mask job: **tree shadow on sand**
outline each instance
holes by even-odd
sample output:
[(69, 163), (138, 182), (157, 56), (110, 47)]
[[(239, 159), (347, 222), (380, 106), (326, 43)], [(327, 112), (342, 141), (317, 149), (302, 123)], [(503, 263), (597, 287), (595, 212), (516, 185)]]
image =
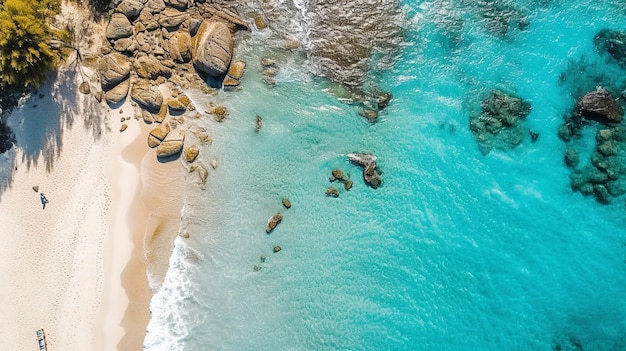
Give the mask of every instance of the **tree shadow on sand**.
[(90, 95), (78, 96), (78, 86), (81, 82), (76, 69), (56, 71), (42, 87), (21, 99), (19, 104), (6, 118), (7, 123), (14, 133), (16, 142), (13, 149), (0, 158), (0, 200), (6, 188), (11, 188), (16, 167), (24, 167), (28, 170), (32, 167), (39, 167), (42, 161), (48, 174), (53, 170), (55, 161), (61, 154), (63, 150), (63, 132), (72, 128), (78, 120), (83, 119), (83, 125), (86, 131), (91, 133), (96, 141), (100, 139), (107, 128), (105, 121), (106, 113), (103, 106)]

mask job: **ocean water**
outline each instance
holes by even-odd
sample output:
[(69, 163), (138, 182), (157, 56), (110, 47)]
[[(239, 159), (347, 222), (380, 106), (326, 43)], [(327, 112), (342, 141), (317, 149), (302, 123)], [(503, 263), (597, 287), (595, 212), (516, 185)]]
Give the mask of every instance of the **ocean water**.
[[(154, 296), (145, 350), (626, 350), (626, 210), (623, 196), (606, 206), (572, 191), (563, 157), (565, 145), (556, 134), (580, 91), (596, 85), (584, 73), (597, 72), (617, 79), (625, 73), (594, 50), (592, 38), (602, 28), (626, 30), (626, 5), (618, 1), (408, 1), (399, 2), (403, 40), (395, 51), (372, 50), (373, 60), (365, 83), (393, 93), (393, 100), (373, 125), (358, 115), (358, 105), (346, 102), (337, 84), (311, 74), (313, 61), (301, 51), (287, 52), (276, 49), (282, 33), (279, 28), (239, 35), (237, 55), (248, 63), (241, 90), (210, 97), (189, 93), (199, 107), (216, 100), (229, 108), (229, 118), (220, 124), (207, 118), (194, 122), (210, 130), (214, 143), (201, 150), (202, 161), (219, 160), (204, 190), (191, 181), (186, 193), (182, 230), (190, 233), (190, 239), (177, 238), (165, 282)], [(518, 148), (482, 155), (469, 128), (469, 114), (478, 108), (480, 100), (494, 87), (516, 94), (533, 104), (526, 125), (541, 135), (534, 144), (528, 136)], [(384, 184), (376, 190), (364, 185), (360, 169), (345, 160), (350, 152), (376, 153)], [(333, 168), (340, 168), (354, 180), (353, 188), (332, 199), (324, 195)], [(275, 87), (262, 82), (260, 58), (273, 57), (279, 66)], [(302, 4), (271, 2), (276, 16), (303, 13)], [(264, 232), (268, 218), (278, 211), (284, 214), (283, 222), (269, 235)], [(257, 113), (263, 117), (264, 127), (257, 133), (254, 128)], [(280, 205), (284, 196), (294, 205), (288, 211)], [(300, 25), (296, 16), (283, 22)], [(272, 253), (274, 245), (281, 245), (281, 252)], [(562, 74), (576, 77), (563, 81)]]

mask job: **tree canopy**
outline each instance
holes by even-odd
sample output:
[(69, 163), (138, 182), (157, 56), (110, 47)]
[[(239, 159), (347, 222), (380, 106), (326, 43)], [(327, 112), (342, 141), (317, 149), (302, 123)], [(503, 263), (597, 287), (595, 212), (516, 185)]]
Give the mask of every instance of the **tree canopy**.
[(48, 72), (57, 66), (61, 58), (61, 49), (50, 44), (52, 40), (65, 40), (68, 34), (62, 30), (55, 29), (49, 24), (60, 9), (60, 0), (4, 0), (0, 8), (0, 80), (4, 83), (10, 85), (36, 86), (45, 81)]

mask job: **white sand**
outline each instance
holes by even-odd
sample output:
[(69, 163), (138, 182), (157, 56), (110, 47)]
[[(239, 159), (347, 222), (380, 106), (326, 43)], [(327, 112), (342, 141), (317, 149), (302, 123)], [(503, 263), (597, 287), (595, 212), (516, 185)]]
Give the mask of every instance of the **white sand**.
[[(40, 90), (46, 97), (33, 96), (20, 110), (13, 112), (10, 122), (16, 133), (18, 146), (15, 156), (16, 167), (9, 188), (2, 191), (0, 199), (0, 231), (3, 241), (0, 247), (0, 343), (5, 350), (37, 350), (35, 330), (45, 328), (49, 350), (116, 350), (119, 345), (134, 345), (124, 350), (141, 349), (144, 334), (126, 336), (123, 321), (145, 323), (137, 325), (144, 331), (149, 317), (147, 309), (150, 296), (141, 265), (141, 253), (135, 258), (134, 271), (142, 272), (143, 276), (125, 278), (136, 283), (129, 294), (122, 284), (122, 276), (127, 273), (136, 241), (141, 242), (146, 215), (139, 197), (140, 171), (132, 162), (138, 162), (146, 151), (145, 139), (140, 132), (141, 121), (130, 120), (124, 133), (119, 132), (120, 111), (112, 111), (108, 118), (105, 105), (77, 102), (71, 100), (95, 101), (90, 96), (75, 95), (76, 84), (71, 74)], [(129, 295), (145, 299), (135, 304), (144, 307), (137, 317), (127, 314), (134, 309), (129, 307)], [(43, 210), (38, 194), (31, 188), (36, 184), (50, 201)], [(138, 137), (145, 142), (135, 153), (129, 145)], [(132, 113), (130, 106), (123, 106), (127, 113)], [(132, 340), (119, 343), (125, 336)], [(73, 108), (84, 105), (84, 110)], [(139, 247), (135, 253), (144, 251)]]

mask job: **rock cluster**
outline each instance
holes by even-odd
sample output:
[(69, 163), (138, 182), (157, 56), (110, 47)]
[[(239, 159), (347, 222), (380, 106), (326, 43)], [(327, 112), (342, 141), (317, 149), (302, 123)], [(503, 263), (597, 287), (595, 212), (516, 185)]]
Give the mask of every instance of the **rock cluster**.
[(369, 154), (348, 154), (347, 157), (349, 161), (359, 166), (363, 167), (363, 177), (366, 184), (373, 188), (376, 188), (381, 185), (382, 180), (380, 175), (377, 169), (377, 159), (375, 155)]
[(594, 36), (594, 44), (599, 52), (606, 52), (618, 62), (622, 66), (626, 66), (626, 32), (607, 29), (603, 29)]
[[(344, 188), (345, 190), (349, 190), (351, 189), (353, 185), (353, 181), (344, 176), (344, 172), (338, 169), (333, 169), (329, 178), (329, 181), (332, 182), (338, 181), (344, 184)], [(339, 193), (340, 192), (336, 191), (336, 196), (335, 196), (335, 192), (336, 188), (328, 188), (326, 194), (326, 195), (330, 196), (338, 197)]]
[(488, 97), (481, 102), (481, 113), (470, 117), (470, 128), (478, 143), (480, 151), (485, 155), (489, 153), (493, 148), (502, 149), (508, 149), (513, 148), (521, 144), (528, 131), (524, 123), (525, 118), (529, 113), (531, 108), (530, 104), (517, 97), (505, 93), (497, 89), (491, 91)]
[(387, 92), (375, 92), (373, 99), (367, 99), (358, 110), (359, 115), (365, 118), (372, 123), (377, 121), (379, 116), (379, 112), (388, 106), (390, 102), (392, 97), (391, 93)]

